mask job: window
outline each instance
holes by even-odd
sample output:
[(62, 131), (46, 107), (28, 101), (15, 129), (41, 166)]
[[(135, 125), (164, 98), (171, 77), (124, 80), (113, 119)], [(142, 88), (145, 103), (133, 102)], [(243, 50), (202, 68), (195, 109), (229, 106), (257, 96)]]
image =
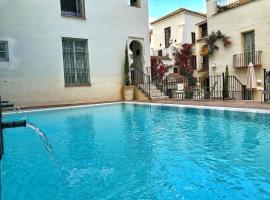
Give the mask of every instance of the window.
[(89, 69), (88, 58), (88, 53), (87, 40), (85, 39), (63, 38), (62, 39), (63, 53), (64, 71), (65, 85), (68, 86), (75, 86), (90, 85)]
[(83, 17), (85, 16), (84, 7), (84, 0), (61, 0), (61, 14), (64, 16), (70, 16)]
[(170, 45), (171, 31), (171, 27), (168, 27), (164, 29), (165, 37), (165, 48), (168, 48)]
[(158, 56), (163, 56), (162, 50), (158, 50)]
[(207, 24), (203, 24), (202, 26), (201, 24), (201, 38), (204, 38), (208, 36), (208, 28)]
[(244, 45), (244, 53), (245, 61), (245, 65), (248, 65), (250, 62), (254, 64), (255, 58), (255, 36), (254, 31), (250, 31), (250, 32), (243, 33)]
[(9, 61), (8, 48), (8, 42), (6, 41), (0, 41), (0, 62), (7, 62)]
[(129, 5), (135, 7), (140, 7), (140, 0), (130, 0), (130, 1)]
[(196, 56), (192, 56), (192, 69), (195, 70), (197, 69), (197, 63)]
[(178, 73), (178, 68), (173, 68), (173, 73)]
[(196, 35), (193, 31), (191, 34), (192, 44), (195, 44), (196, 40)]

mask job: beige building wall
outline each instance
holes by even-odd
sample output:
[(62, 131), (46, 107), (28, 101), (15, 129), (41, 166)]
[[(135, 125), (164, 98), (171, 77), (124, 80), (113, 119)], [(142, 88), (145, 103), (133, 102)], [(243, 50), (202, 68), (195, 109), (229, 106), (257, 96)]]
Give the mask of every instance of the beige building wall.
[(203, 38), (202, 37), (202, 31), (200, 26), (203, 24), (207, 24), (207, 20), (205, 20), (197, 24), (196, 25), (195, 31), (196, 35), (196, 42), (194, 50), (196, 56), (197, 68), (198, 69), (194, 70), (193, 75), (195, 77), (205, 77), (209, 75), (209, 71), (208, 70), (204, 70), (202, 65), (203, 63), (202, 49), (203, 47), (206, 43), (207, 37)]
[[(229, 10), (217, 13), (217, 9), (216, 0), (207, 0), (208, 18), (208, 31), (209, 35), (212, 31), (220, 31), (230, 37), (231, 37), (232, 45), (228, 48), (224, 48), (222, 43), (217, 43), (220, 48), (214, 55), (210, 57), (209, 63), (210, 69), (210, 75), (219, 74), (225, 71), (225, 67), (228, 66), (229, 68), (229, 73), (236, 76), (243, 84), (246, 84), (246, 80), (247, 68), (239, 69), (233, 67), (233, 55), (237, 54), (244, 53), (243, 44), (243, 33), (254, 30), (255, 32), (255, 51), (262, 51), (262, 67), (255, 68), (256, 75), (256, 79), (260, 79), (263, 80), (263, 68), (270, 69), (270, 37), (269, 39), (270, 31), (270, 4), (269, 0), (259, 0), (251, 2)], [(216, 64), (216, 68), (211, 67)]]
[[(122, 95), (121, 91), (123, 82), (124, 61), (125, 53), (125, 45), (134, 40), (141, 42), (143, 47), (143, 55), (142, 62), (144, 67), (150, 66), (150, 51), (149, 36), (148, 13), (148, 0), (141, 0), (141, 8), (129, 6), (127, 0), (119, 0), (115, 1), (107, 0), (85, 0), (85, 9), (86, 19), (82, 19), (71, 17), (65, 17), (61, 16), (60, 0), (30, 0), (26, 1), (16, 0), (0, 0), (0, 40), (8, 41), (9, 49), (9, 62), (0, 62), (0, 93), (3, 99), (8, 100), (20, 106), (34, 106), (58, 104), (66, 104), (101, 101), (113, 101), (122, 100)], [(89, 61), (91, 86), (77, 87), (65, 87), (62, 48), (62, 37), (82, 38), (88, 40)]]

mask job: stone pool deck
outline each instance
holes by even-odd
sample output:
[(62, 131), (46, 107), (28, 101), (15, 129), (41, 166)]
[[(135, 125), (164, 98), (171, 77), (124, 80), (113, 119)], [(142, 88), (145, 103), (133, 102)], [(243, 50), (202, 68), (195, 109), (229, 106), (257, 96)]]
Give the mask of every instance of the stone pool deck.
[(259, 109), (263, 109), (270, 110), (270, 103), (262, 103), (258, 101), (240, 101), (228, 100), (224, 101), (220, 100), (201, 100), (197, 101), (191, 100), (161, 100), (157, 101), (151, 101), (151, 103), (160, 103), (173, 104), (188, 105), (205, 106), (224, 107), (242, 108)]

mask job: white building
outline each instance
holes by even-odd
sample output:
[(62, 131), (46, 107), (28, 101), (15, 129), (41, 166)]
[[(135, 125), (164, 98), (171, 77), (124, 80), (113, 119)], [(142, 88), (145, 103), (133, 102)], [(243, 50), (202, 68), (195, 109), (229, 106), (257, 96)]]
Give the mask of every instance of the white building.
[[(150, 47), (152, 56), (159, 56), (163, 60), (165, 64), (174, 64), (173, 58), (173, 54), (175, 51), (175, 49), (179, 49), (183, 43), (195, 44), (194, 45), (195, 48), (196, 36), (196, 24), (202, 21), (206, 21), (206, 14), (201, 13), (182, 8), (181, 8), (161, 18), (156, 20), (151, 23), (152, 28), (151, 33), (151, 43)], [(170, 60), (167, 59), (172, 59)]]
[(148, 0), (119, 0), (115, 1), (109, 0), (48, 0), (44, 1), (34, 0), (23, 1), (19, 0), (0, 0), (0, 93), (3, 99), (11, 101), (20, 106), (32, 106), (82, 103), (100, 101), (114, 101), (122, 99), (122, 92), (125, 51), (126, 44), (134, 51), (129, 50), (131, 63), (138, 63), (142, 69), (150, 66), (149, 30), (148, 19)]
[(152, 26), (151, 43), (150, 47), (152, 51), (152, 54), (156, 56), (160, 55), (164, 56), (169, 55), (169, 47), (172, 46), (178, 49), (182, 44), (187, 43), (191, 44), (191, 43), (195, 44), (195, 28), (196, 24), (207, 19), (205, 14), (181, 8), (173, 12), (152, 22), (151, 25)]
[(246, 84), (246, 77), (248, 64), (252, 62), (255, 67), (256, 79), (263, 80), (263, 68), (270, 69), (270, 37), (269, 39), (270, 31), (270, 4), (269, 0), (228, 0), (224, 1), (211, 0), (207, 0), (208, 30), (209, 34), (213, 31), (215, 32), (219, 30), (231, 38), (232, 44), (229, 48), (224, 48), (223, 42), (218, 42), (219, 50), (215, 51), (214, 55), (209, 57), (210, 75), (219, 74), (225, 71), (225, 67), (229, 66), (229, 73), (236, 76), (243, 84)]

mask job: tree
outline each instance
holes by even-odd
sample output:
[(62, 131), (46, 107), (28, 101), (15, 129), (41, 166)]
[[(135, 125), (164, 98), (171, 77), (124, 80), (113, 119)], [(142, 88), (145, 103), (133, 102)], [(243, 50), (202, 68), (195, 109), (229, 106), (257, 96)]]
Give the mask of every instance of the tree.
[(126, 45), (125, 52), (125, 57), (124, 72), (124, 82), (125, 86), (129, 86), (130, 85), (129, 72), (129, 65), (128, 50)]
[(226, 69), (224, 78), (223, 95), (224, 99), (228, 99), (229, 97), (229, 73), (228, 66), (226, 66)]
[(188, 76), (192, 76), (193, 70), (192, 62), (193, 52), (193, 45), (191, 44), (185, 43), (185, 45), (184, 43), (176, 54), (175, 57), (175, 65), (178, 66), (179, 72), (181, 75)]

